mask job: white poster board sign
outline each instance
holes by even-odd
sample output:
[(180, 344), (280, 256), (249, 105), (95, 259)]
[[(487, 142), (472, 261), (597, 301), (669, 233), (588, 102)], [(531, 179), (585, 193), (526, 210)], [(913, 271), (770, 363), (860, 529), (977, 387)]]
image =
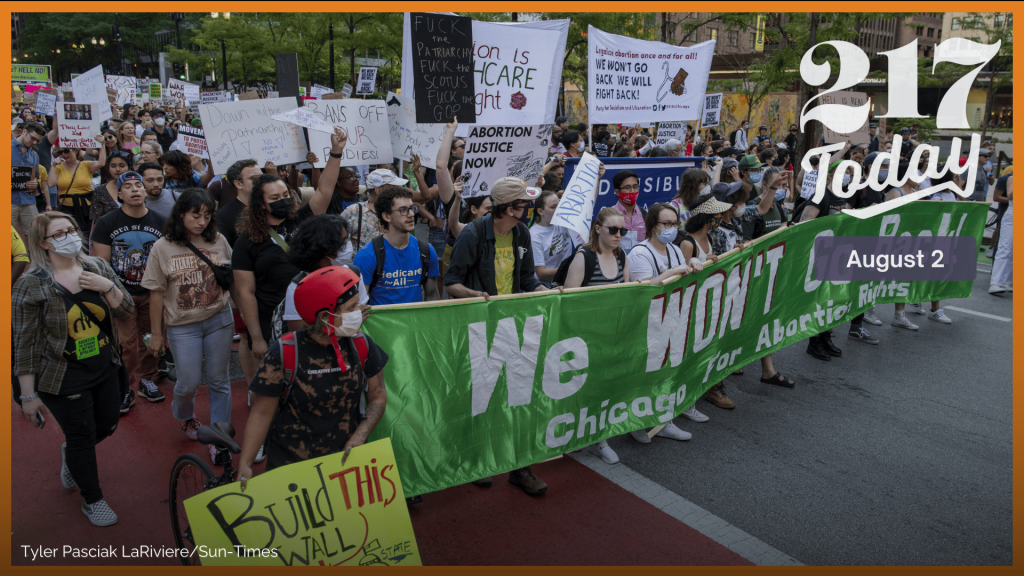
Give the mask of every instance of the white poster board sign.
[(678, 140), (682, 143), (685, 142), (686, 131), (684, 122), (659, 122), (657, 136), (655, 143), (656, 146), (664, 146), (669, 140), (674, 139)]
[(315, 84), (310, 91), (310, 95), (314, 98), (318, 99), (323, 95), (328, 93), (332, 93), (335, 91), (333, 89), (317, 84)]
[(186, 99), (186, 87), (188, 84), (179, 80), (171, 78), (167, 82), (167, 86), (162, 97), (173, 99)]
[(350, 98), (352, 94), (353, 88), (350, 84), (347, 83), (343, 85), (341, 92), (344, 98)]
[(137, 85), (136, 79), (132, 77), (113, 75), (105, 75), (105, 86), (116, 91), (116, 104), (122, 107), (128, 104), (134, 104)]
[(600, 182), (599, 171), (601, 162), (599, 158), (588, 153), (584, 153), (568, 184), (565, 188), (551, 221), (553, 225), (563, 226), (576, 232), (583, 238), (589, 238), (597, 195), (597, 187)]
[(176, 142), (179, 150), (188, 154), (209, 159), (207, 142), (204, 133), (202, 129), (190, 126), (182, 125), (178, 129)]
[(201, 92), (199, 103), (202, 104), (210, 104), (224, 102), (228, 100), (226, 91), (210, 91), (208, 92)]
[(268, 91), (267, 94), (267, 98), (270, 99), (279, 98), (279, 92), (277, 91)]
[(97, 102), (107, 100), (106, 91), (106, 86), (102, 69), (102, 66), (98, 66), (84, 73), (79, 75), (71, 80), (73, 96), (76, 102)]
[(654, 122), (668, 117), (685, 121), (700, 119), (716, 41), (712, 40), (687, 47), (681, 47), (659, 42), (641, 40), (607, 33), (590, 25), (588, 33), (588, 121), (592, 123), (622, 123), (630, 125), (643, 122)]
[[(390, 139), (386, 106), (384, 100), (341, 99), (307, 100), (304, 107), (328, 125), (341, 127), (348, 138), (341, 161), (341, 166), (369, 165), (393, 162), (393, 157)], [(330, 134), (316, 131), (308, 133), (311, 149), (317, 156), (319, 161), (314, 167), (323, 168), (331, 150)]]
[(185, 95), (186, 104), (192, 104), (200, 102), (200, 87), (197, 85), (186, 83), (184, 91)]
[(47, 116), (54, 116), (57, 97), (56, 95), (39, 92), (37, 92), (36, 98), (35, 113)]
[[(474, 83), (477, 120), (475, 125), (490, 126), (513, 126), (554, 124), (570, 19), (532, 22), (493, 22), (473, 21), (472, 34), (476, 44), (473, 54), (475, 65)], [(405, 13), (403, 41), (402, 95), (415, 99), (413, 57), (410, 16)], [(463, 135), (470, 124), (461, 124), (457, 135)]]
[(316, 115), (306, 108), (297, 108), (290, 111), (275, 115), (272, 118), (276, 120), (293, 124), (312, 130), (329, 134), (333, 133), (333, 128)]
[(416, 124), (415, 101), (388, 91), (386, 99), (393, 156), (402, 160), (411, 161), (413, 155), (418, 155), (422, 164), (429, 167), (434, 165), (444, 133), (445, 125), (440, 123), (422, 124)]
[(99, 108), (104, 107), (109, 110), (109, 104), (104, 102), (92, 104), (72, 103), (64, 103), (57, 108), (55, 119), (58, 123), (58, 146), (69, 148), (96, 148), (98, 144), (94, 137), (99, 134), (101, 121), (95, 118)]
[(272, 119), (273, 115), (295, 109), (297, 105), (294, 98), (280, 98), (227, 102), (198, 106), (210, 157), (216, 174), (224, 174), (229, 166), (237, 160), (253, 158), (261, 166), (269, 161), (280, 166), (304, 161), (308, 151), (302, 129), (298, 126)]
[(705, 99), (704, 108), (701, 123), (701, 128), (719, 127), (723, 93), (717, 93), (715, 94), (706, 94)]
[(356, 95), (373, 95), (378, 68), (374, 67), (362, 67), (359, 72), (359, 77), (357, 83)]
[(463, 198), (488, 195), (494, 182), (505, 176), (519, 178), (532, 187), (541, 173), (547, 156), (547, 143), (552, 133), (552, 124), (533, 126), (482, 126), (478, 124), (470, 127), (463, 164)]

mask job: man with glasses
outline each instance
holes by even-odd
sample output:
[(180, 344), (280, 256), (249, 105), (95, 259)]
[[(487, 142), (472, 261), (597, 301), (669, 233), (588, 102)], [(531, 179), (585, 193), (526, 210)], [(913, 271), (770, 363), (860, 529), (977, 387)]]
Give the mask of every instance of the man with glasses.
[(357, 253), (352, 263), (358, 268), (366, 286), (370, 305), (412, 303), (439, 299), (437, 281), (427, 281), (440, 275), (435, 249), (424, 241), (413, 237), (417, 207), (413, 203), (411, 190), (394, 185), (384, 185), (374, 204), (374, 211), (378, 214), (380, 224), (385, 230), (384, 234), (376, 238)]
[[(505, 176), (493, 184), (490, 193), (492, 208), (490, 213), (466, 225), (458, 236), (444, 280), (447, 291), (452, 298), (482, 297), (489, 300), (490, 296), (548, 290), (536, 278), (531, 236), (527, 227), (520, 220), (524, 212), (541, 193), (538, 189), (528, 187), (521, 179)], [(521, 488), (529, 495), (538, 496), (546, 491), (547, 485), (533, 474), (529, 466), (511, 472), (508, 482)], [(488, 487), (493, 480), (489, 477), (473, 481), (477, 486)]]
[(628, 253), (636, 245), (644, 241), (646, 237), (646, 226), (645, 222), (646, 210), (638, 206), (639, 186), (639, 179), (636, 173), (630, 170), (620, 170), (613, 178), (613, 186), (619, 202), (613, 207), (623, 214), (628, 232), (623, 237), (619, 246)]
[(12, 140), (12, 166), (25, 168), (31, 171), (31, 177), (25, 185), (26, 192), (12, 190), (12, 224), (20, 226), (26, 238), (30, 221), (38, 214), (35, 195), (39, 193), (38, 170), (40, 159), (35, 147), (41, 142), (46, 133), (45, 129), (41, 124), (30, 122), (25, 125), (22, 135)]

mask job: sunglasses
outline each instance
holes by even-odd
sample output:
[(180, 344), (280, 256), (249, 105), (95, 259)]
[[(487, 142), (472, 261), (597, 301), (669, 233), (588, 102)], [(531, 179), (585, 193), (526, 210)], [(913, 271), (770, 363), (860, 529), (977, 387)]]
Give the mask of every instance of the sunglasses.
[(71, 154), (72, 152), (72, 150), (66, 149), (62, 150), (59, 150), (58, 153), (60, 155)]
[(614, 236), (618, 235), (625, 236), (629, 230), (625, 227), (618, 227), (602, 226), (607, 230), (610, 235)]

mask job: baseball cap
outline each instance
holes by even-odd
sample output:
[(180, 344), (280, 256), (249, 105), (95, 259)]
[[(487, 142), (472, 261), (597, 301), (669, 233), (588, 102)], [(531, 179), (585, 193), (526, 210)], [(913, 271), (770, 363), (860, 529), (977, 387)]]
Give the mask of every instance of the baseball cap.
[(540, 196), (540, 190), (536, 188), (531, 188), (527, 186), (525, 182), (520, 179), (512, 177), (503, 177), (495, 182), (491, 188), (490, 195), (492, 203), (496, 205), (509, 204), (519, 200), (533, 200)]
[(367, 186), (372, 187), (379, 187), (390, 184), (390, 185), (403, 186), (407, 184), (409, 180), (400, 178), (391, 171), (385, 168), (375, 170), (369, 173), (366, 179)]
[(979, 156), (984, 156), (988, 157), (992, 155), (992, 151), (985, 148), (980, 148), (979, 151)]
[(722, 149), (719, 153), (720, 156), (730, 156), (744, 152), (737, 148), (733, 147), (727, 147)]
[(727, 202), (727, 198), (741, 188), (743, 182), (737, 182), (730, 184), (721, 182), (714, 185), (711, 189), (711, 194), (718, 200), (722, 202)]
[[(864, 162), (863, 162), (865, 167), (869, 167), (873, 165), (875, 160), (879, 155), (880, 153), (876, 151), (871, 153), (866, 156)], [(888, 157), (884, 157), (881, 163), (882, 166), (888, 166), (890, 161)]]
[(125, 173), (118, 177), (117, 184), (118, 191), (126, 181), (132, 180), (136, 180), (140, 182), (143, 182), (141, 175), (134, 171), (130, 171)]
[(744, 170), (756, 169), (762, 167), (762, 164), (755, 155), (745, 155), (739, 162), (739, 168), (742, 172)]
[(154, 108), (156, 109), (151, 109), (149, 112), (151, 116), (163, 115), (165, 116), (167, 115), (165, 111), (164, 110), (159, 108)]

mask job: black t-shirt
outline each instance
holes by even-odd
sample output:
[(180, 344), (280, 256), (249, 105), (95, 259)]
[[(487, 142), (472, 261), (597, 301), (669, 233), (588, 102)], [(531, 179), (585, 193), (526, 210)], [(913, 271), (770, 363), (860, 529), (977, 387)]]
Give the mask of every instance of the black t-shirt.
[(241, 213), (245, 210), (246, 206), (236, 198), (223, 205), (216, 213), (216, 220), (218, 228), (221, 234), (224, 235), (230, 246), (234, 247), (235, 242), (237, 239), (236, 224)]
[(237, 189), (225, 176), (211, 183), (207, 189), (210, 194), (217, 202), (217, 206), (222, 208), (237, 198)]
[(162, 232), (166, 219), (154, 211), (147, 209), (146, 215), (140, 218), (129, 217), (121, 208), (105, 215), (94, 224), (91, 240), (110, 247), (110, 263), (115, 273), (130, 294), (140, 296), (148, 294), (149, 290), (141, 287), (141, 282), (152, 245), (162, 237)]
[[(290, 282), (301, 270), (289, 262), (287, 252), (269, 236), (262, 242), (254, 244), (247, 235), (243, 234), (238, 236), (233, 247), (231, 266), (233, 270), (251, 271), (255, 275), (255, 297), (257, 302), (259, 319), (268, 321), (272, 319), (274, 310), (284, 299)], [(286, 242), (297, 227), (297, 221), (287, 221), (273, 228)]]
[(885, 194), (883, 192), (874, 190), (871, 186), (866, 186), (852, 195), (847, 201), (853, 209), (859, 209), (868, 207), (875, 204), (878, 204), (884, 201)]
[(804, 209), (808, 206), (815, 206), (818, 210), (817, 218), (825, 217), (833, 214), (832, 210), (838, 211), (845, 207), (847, 200), (838, 197), (832, 192), (830, 188), (826, 187), (826, 192), (818, 203), (812, 202), (813, 196), (807, 199), (794, 210), (793, 223), (800, 223)]
[(90, 290), (82, 290), (76, 295), (102, 324), (96, 325), (88, 314), (83, 313), (75, 302), (61, 290), (67, 317), (68, 334), (63, 352), (63, 356), (67, 364), (61, 387), (61, 395), (77, 394), (89, 389), (110, 377), (118, 367), (112, 363), (112, 348), (110, 338), (112, 332), (109, 309), (98, 292)]
[(609, 150), (608, 139), (595, 142), (593, 147), (595, 155), (599, 157), (609, 157)]
[[(364, 367), (359, 365), (359, 357), (351, 338), (339, 338), (338, 343), (348, 369), (343, 372), (332, 344), (322, 344), (313, 339), (304, 329), (295, 333), (296, 347), (296, 362), (294, 378), (286, 403), (280, 411), (273, 425), (268, 444), (268, 470), (279, 466), (341, 452), (349, 438), (363, 419), (360, 410), (360, 396), (367, 388), (368, 379), (381, 373), (388, 360), (387, 354), (365, 335), (368, 352)], [(269, 347), (258, 372), (249, 387), (250, 391), (264, 396), (282, 398), (289, 382), (285, 380), (281, 347), (275, 342)]]
[(177, 137), (176, 131), (170, 127), (165, 127), (162, 133), (153, 128), (157, 138), (157, 142), (161, 145), (164, 151), (168, 151), (171, 145), (176, 141)]
[(796, 148), (797, 138), (795, 134), (791, 133), (790, 132), (784, 140), (789, 150), (795, 150)]

